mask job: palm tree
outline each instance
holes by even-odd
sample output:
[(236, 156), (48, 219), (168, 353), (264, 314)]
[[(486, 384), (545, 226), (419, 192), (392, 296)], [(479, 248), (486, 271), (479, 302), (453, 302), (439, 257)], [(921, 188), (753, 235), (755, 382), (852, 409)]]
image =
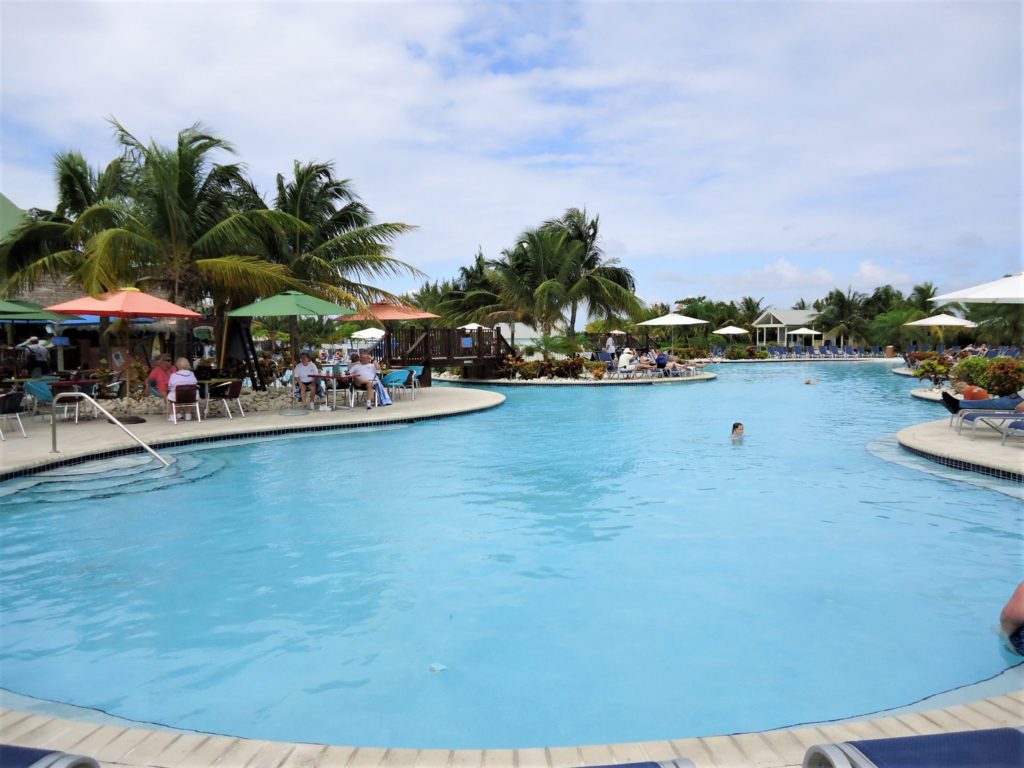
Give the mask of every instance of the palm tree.
[(492, 278), (498, 289), (498, 296), (504, 311), (512, 321), (529, 319), (541, 329), (543, 335), (551, 335), (554, 325), (564, 319), (564, 311), (578, 295), (571, 293), (570, 275), (579, 274), (583, 253), (582, 245), (569, 237), (567, 232), (541, 228), (524, 232), (516, 246), (503, 252), (502, 257), (493, 264)]
[(977, 335), (978, 339), (990, 344), (1001, 344), (1016, 345), (1024, 342), (1024, 312), (1019, 304), (971, 304), (968, 318), (978, 324)]
[(3, 295), (15, 295), (33, 288), (43, 280), (65, 278), (74, 273), (84, 260), (85, 241), (112, 221), (96, 216), (88, 227), (76, 225), (76, 220), (86, 211), (100, 203), (126, 200), (129, 193), (132, 171), (124, 156), (116, 158), (103, 169), (91, 169), (81, 153), (71, 151), (57, 154), (54, 158), (54, 168), (58, 194), (55, 211), (31, 209), (24, 224), (13, 232), (0, 247), (0, 278)]
[[(129, 281), (163, 290), (172, 302), (196, 304), (208, 296), (221, 308), (229, 301), (243, 302), (299, 285), (285, 266), (262, 259), (262, 240), (272, 234), (306, 227), (283, 212), (239, 210), (241, 191), (249, 187), (238, 164), (215, 164), (210, 157), (216, 151), (233, 152), (229, 143), (206, 132), (198, 123), (178, 133), (176, 146), (164, 147), (153, 142), (145, 145), (114, 120), (116, 135), (125, 148), (134, 171), (130, 201), (99, 201), (82, 212), (76, 223), (85, 227), (99, 221), (101, 229), (87, 240), (85, 258), (75, 275), (87, 292), (94, 295), (117, 288)], [(174, 353), (184, 355), (186, 338), (184, 322), (179, 322)]]
[(753, 323), (764, 311), (764, 296), (757, 300), (750, 296), (746, 296), (741, 298), (739, 305), (737, 307), (738, 316), (737, 317), (738, 324), (749, 329), (753, 330)]
[[(274, 263), (283, 265), (310, 290), (338, 303), (361, 306), (376, 301), (399, 301), (398, 297), (373, 285), (367, 281), (407, 274), (422, 275), (419, 270), (391, 256), (392, 243), (398, 236), (416, 228), (404, 223), (373, 223), (373, 213), (357, 196), (350, 180), (334, 178), (333, 163), (302, 163), (295, 161), (292, 178), (287, 180), (279, 173), (276, 179), (277, 191), (273, 209), (287, 215), (296, 224), (283, 232), (272, 232), (265, 240), (268, 257)], [(253, 211), (266, 211), (266, 206), (256, 191), (250, 188), (247, 195), (247, 207)], [(292, 333), (293, 354), (297, 349), (297, 335)]]
[(824, 328), (828, 328), (830, 334), (838, 334), (841, 338), (841, 343), (845, 343), (847, 337), (865, 339), (868, 333), (868, 321), (865, 309), (866, 296), (849, 288), (845, 294), (839, 289), (832, 290), (824, 301), (824, 305), (816, 319), (816, 323), (820, 323)]
[(574, 337), (579, 305), (584, 302), (588, 305), (590, 317), (606, 316), (615, 313), (624, 313), (634, 316), (640, 311), (641, 305), (635, 294), (635, 280), (630, 270), (620, 266), (617, 259), (605, 259), (602, 249), (598, 243), (599, 233), (599, 216), (589, 220), (585, 209), (570, 208), (558, 219), (549, 220), (542, 225), (542, 229), (565, 233), (571, 241), (577, 243), (582, 251), (574, 270), (567, 275), (566, 292), (569, 314), (566, 332), (569, 337)]

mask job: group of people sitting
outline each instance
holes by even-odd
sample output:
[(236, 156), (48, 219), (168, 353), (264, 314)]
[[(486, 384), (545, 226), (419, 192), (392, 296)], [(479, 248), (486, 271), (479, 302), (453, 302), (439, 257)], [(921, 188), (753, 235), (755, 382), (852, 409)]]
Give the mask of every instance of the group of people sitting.
[(626, 346), (617, 357), (617, 369), (620, 374), (627, 374), (646, 373), (652, 375), (659, 373), (665, 376), (675, 375), (684, 371), (688, 368), (697, 368), (696, 364), (688, 364), (671, 351), (667, 353), (663, 352), (657, 347), (653, 347), (645, 351), (637, 352)]
[[(379, 380), (380, 368), (368, 350), (351, 353), (345, 375), (350, 377), (353, 385), (366, 391), (366, 409), (372, 408), (374, 390)], [(319, 368), (308, 352), (301, 352), (300, 361), (293, 370), (294, 378), (299, 390), (299, 398), (303, 406), (314, 410), (317, 401), (319, 380), (315, 377), (319, 375)], [(341, 363), (343, 359), (339, 350), (335, 356), (336, 362)], [(328, 360), (325, 353), (320, 362), (327, 364)]]
[[(151, 371), (147, 378), (147, 384), (150, 394), (157, 397), (162, 397), (165, 401), (168, 422), (174, 420), (170, 414), (172, 403), (176, 402), (176, 389), (180, 386), (198, 386), (198, 382), (194, 373), (191, 369), (191, 363), (187, 358), (181, 357), (174, 363), (171, 354), (159, 354), (154, 356)], [(185, 413), (185, 420), (191, 420), (191, 414)]]

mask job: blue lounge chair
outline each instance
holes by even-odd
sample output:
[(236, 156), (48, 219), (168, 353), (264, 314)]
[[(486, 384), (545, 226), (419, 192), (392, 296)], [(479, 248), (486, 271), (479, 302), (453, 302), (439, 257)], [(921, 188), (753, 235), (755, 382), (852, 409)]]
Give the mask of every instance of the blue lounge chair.
[(690, 759), (678, 758), (667, 761), (650, 761), (639, 763), (617, 764), (611, 764), (600, 766), (593, 766), (590, 768), (694, 768), (694, 764)]
[(813, 746), (806, 752), (802, 768), (1017, 768), (1024, 763), (1024, 732), (1016, 728), (1000, 728), (996, 729), (871, 740), (863, 740)]
[(1002, 429), (1003, 435), (1001, 443), (1005, 445), (1007, 439), (1011, 437), (1024, 437), (1024, 420), (1017, 420), (1003, 425)]
[(6, 745), (0, 745), (0, 765), (4, 768), (99, 768), (97, 761), (90, 757), (70, 754), (58, 751)]

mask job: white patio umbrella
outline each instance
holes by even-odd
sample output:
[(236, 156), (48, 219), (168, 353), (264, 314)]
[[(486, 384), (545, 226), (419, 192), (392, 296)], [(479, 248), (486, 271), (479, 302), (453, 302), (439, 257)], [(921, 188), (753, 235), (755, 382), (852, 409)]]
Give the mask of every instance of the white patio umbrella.
[[(670, 313), (665, 315), (638, 323), (639, 326), (686, 326), (700, 324), (707, 324), (709, 321), (697, 319), (676, 313)], [(674, 330), (672, 331), (672, 344), (675, 348)]]
[(385, 333), (384, 329), (372, 328), (369, 328), (352, 333), (351, 338), (361, 340), (379, 340), (384, 337)]
[(626, 332), (621, 330), (615, 329), (617, 330), (612, 330), (608, 332), (611, 335), (626, 335)]
[(940, 314), (934, 316), (910, 322), (904, 324), (905, 326), (928, 327), (936, 328), (940, 339), (943, 340), (943, 329), (947, 327), (968, 328), (975, 328), (976, 324), (966, 319), (947, 314)]
[(721, 335), (745, 335), (750, 333), (749, 330), (730, 325), (713, 331), (714, 334)]
[(470, 331), (482, 329), (486, 329), (488, 327), (474, 322), (466, 325), (460, 326), (457, 328), (460, 330), (470, 330)]
[(957, 291), (933, 297), (929, 301), (938, 302), (983, 303), (1006, 304), (1024, 304), (1024, 273), (1019, 273), (993, 281)]
[(788, 331), (786, 335), (803, 336), (808, 336), (821, 335), (821, 332), (805, 327), (800, 328), (792, 331)]

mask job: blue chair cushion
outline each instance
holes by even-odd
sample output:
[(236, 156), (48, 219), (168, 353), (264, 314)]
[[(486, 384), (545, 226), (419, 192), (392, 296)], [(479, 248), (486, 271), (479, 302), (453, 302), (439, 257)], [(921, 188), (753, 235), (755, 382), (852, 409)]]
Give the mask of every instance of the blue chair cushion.
[(1024, 733), (1015, 728), (996, 729), (937, 734), (924, 736), (857, 741), (848, 742), (881, 768), (888, 766), (895, 768), (993, 768), (1020, 768), (1024, 763)]

